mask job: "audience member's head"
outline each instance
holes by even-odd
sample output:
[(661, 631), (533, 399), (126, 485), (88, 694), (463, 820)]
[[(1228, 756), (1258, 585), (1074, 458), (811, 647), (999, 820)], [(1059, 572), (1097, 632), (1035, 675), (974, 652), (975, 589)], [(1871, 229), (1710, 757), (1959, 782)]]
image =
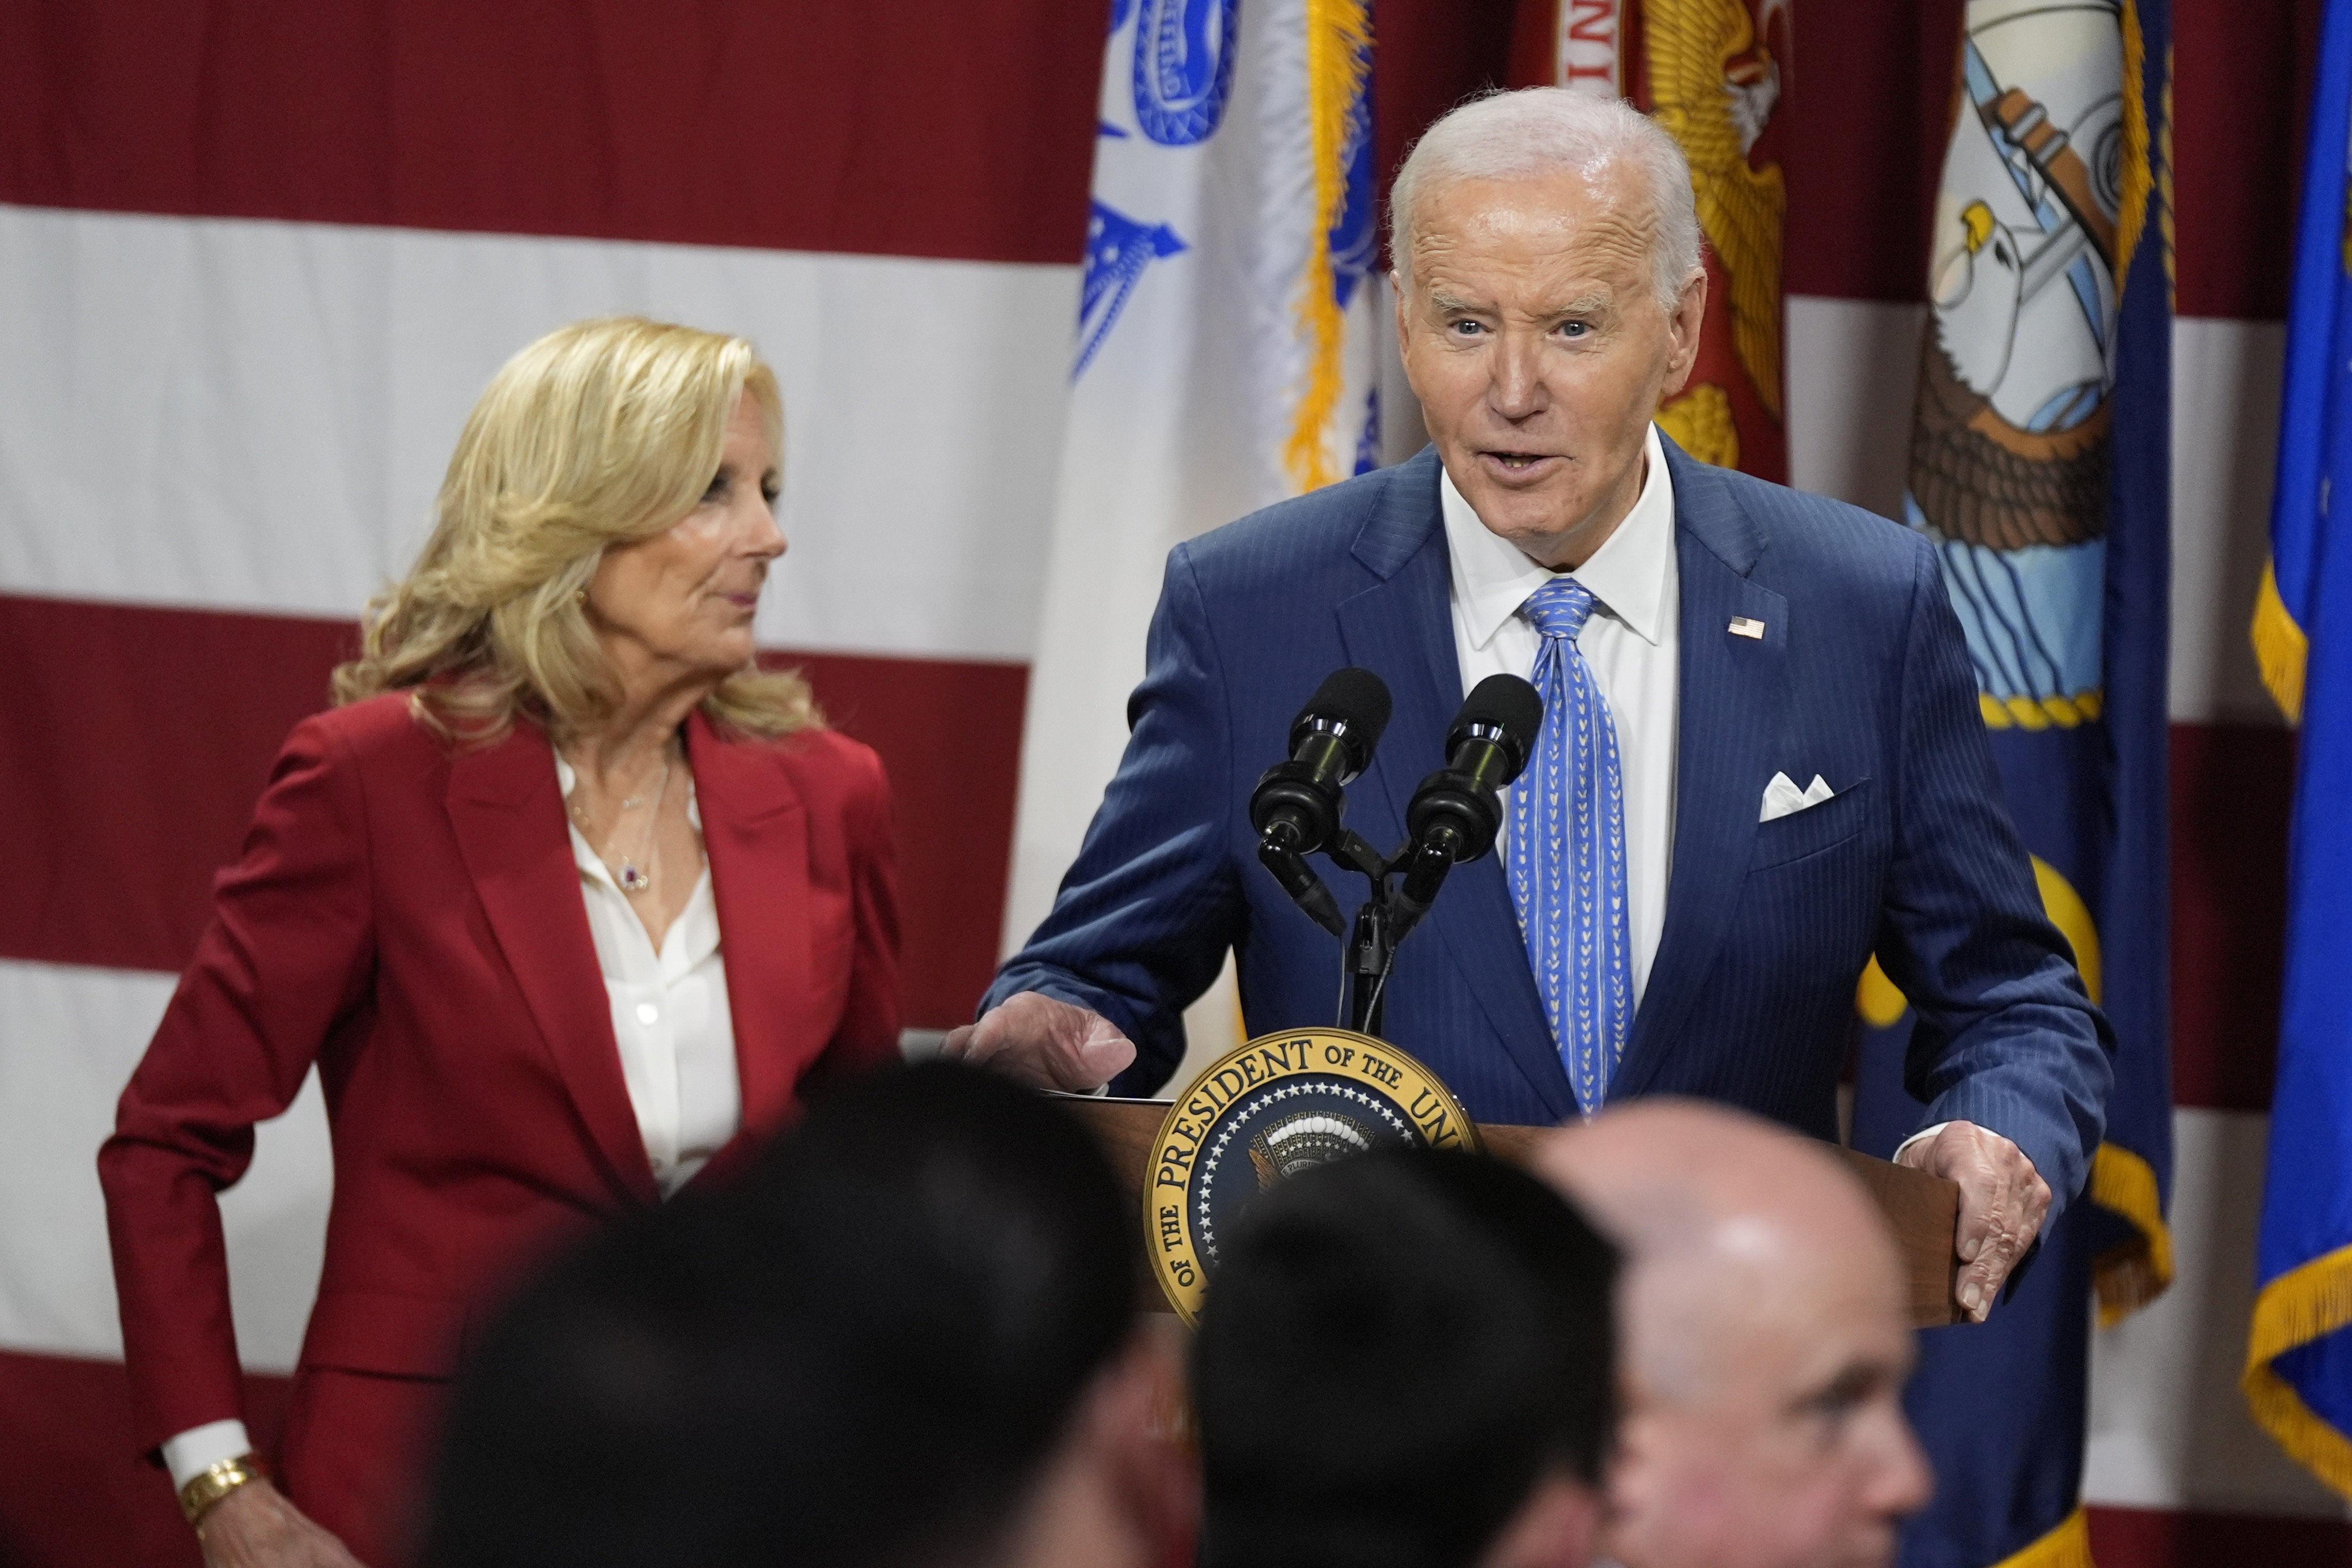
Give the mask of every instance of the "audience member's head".
[(427, 1532), (433, 1568), (676, 1568), (791, 1563), (908, 1568), (932, 1563), (1137, 1565), (1164, 1558), (1168, 1532), (1190, 1533), (1186, 1464), (1160, 1436), (1173, 1368), (1138, 1325), (1133, 1222), (1101, 1155), (1085, 1132), (1048, 1102), (989, 1073), (937, 1063), (874, 1079), (821, 1104), (736, 1186), (678, 1202), (590, 1245), (550, 1271), (504, 1313), (456, 1394)]
[(1206, 1489), (1201, 1563), (1207, 1568), (1579, 1568), (1588, 1561), (1612, 1415), (1611, 1299), (1616, 1251), (1537, 1179), (1492, 1161), (1457, 1154), (1404, 1152), (1351, 1159), (1304, 1173), (1256, 1200), (1234, 1232), (1210, 1287), (1195, 1348), (1194, 1382)]
[(1631, 1568), (1868, 1568), (1893, 1561), (1900, 1519), (1927, 1501), (1932, 1483), (1899, 1402), (1914, 1352), (1899, 1262), (1883, 1219), (1856, 1179), (1826, 1148), (1740, 1113), (1692, 1102), (1643, 1101), (1551, 1134), (1538, 1164), (1627, 1250), (1628, 1265), (1620, 1287), (1622, 1420), (1601, 1549)]

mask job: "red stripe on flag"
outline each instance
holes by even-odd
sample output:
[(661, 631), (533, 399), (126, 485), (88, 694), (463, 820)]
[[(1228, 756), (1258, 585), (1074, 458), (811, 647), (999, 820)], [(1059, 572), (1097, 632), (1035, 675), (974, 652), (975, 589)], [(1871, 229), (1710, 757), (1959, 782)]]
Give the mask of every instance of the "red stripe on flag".
[(1963, 6), (1959, 0), (1921, 0), (1916, 5), (1888, 5), (1881, 0), (1811, 0), (1793, 8), (1794, 59), (1784, 63), (1782, 112), (1792, 117), (1786, 161), (1788, 201), (1783, 287), (1787, 294), (1912, 302), (1924, 300), (1927, 269), (1926, 243), (1949, 132), (1955, 58)]
[[(269, 763), (294, 721), (323, 706), (328, 670), (356, 646), (349, 623), (0, 596), (0, 814), (27, 827), (9, 862), (17, 896), (0, 902), (0, 957), (172, 972), (183, 967), (207, 917), (211, 876), (235, 855)], [(901, 993), (908, 1025), (942, 1027), (966, 1020), (994, 969), (1007, 868), (1026, 670), (1024, 666), (786, 653), (775, 658), (804, 668), (838, 728), (877, 748), (890, 772), (896, 802), (905, 942)]]
[(2100, 1568), (2279, 1568), (2290, 1564), (2304, 1568), (2352, 1563), (2352, 1523), (2338, 1520), (2190, 1510), (2116, 1508), (2094, 1505), (2086, 1509), (2093, 1556)]
[[(206, 917), (210, 876), (233, 857), (269, 762), (292, 722), (321, 706), (327, 671), (353, 644), (344, 623), (0, 596), (0, 819), (31, 826), (12, 865), (19, 898), (0, 901), (0, 956), (171, 972), (184, 963)], [(835, 724), (880, 751), (894, 781), (907, 942), (902, 991), (910, 1025), (943, 1027), (963, 1020), (992, 972), (1006, 871), (1026, 674), (1021, 666), (817, 655), (780, 655), (807, 670)], [(2292, 734), (2264, 727), (2177, 725), (2172, 729), (2175, 1102), (2201, 1108), (2265, 1110), (2269, 1100), (2283, 929), (2285, 823), (2293, 773)]]
[(37, 0), (0, 8), (0, 200), (48, 206), (1029, 262), (1073, 263), (1082, 249), (1106, 16), (1105, 0), (900, 0), (884, 5), (763, 5), (749, 0), (686, 0), (656, 7), (616, 0), (369, 0), (340, 5), (291, 5), (262, 0)]
[(2316, 58), (2321, 0), (2180, 0), (2174, 5), (2177, 310), (2184, 316), (2284, 320), (2303, 157), (2304, 129)]
[(2286, 837), (2294, 772), (2294, 732), (2272, 726), (2176, 724), (2171, 731), (2174, 1103), (2183, 1107), (2264, 1111), (2270, 1107), (2278, 1027), (2285, 903)]
[[(198, 1568), (202, 1559), (194, 1537), (178, 1510), (168, 1476), (134, 1454), (128, 1378), (121, 1363), (0, 1352), (0, 1568)], [(244, 1391), (246, 1420), (258, 1450), (275, 1455), (290, 1389), (288, 1378), (247, 1375)]]

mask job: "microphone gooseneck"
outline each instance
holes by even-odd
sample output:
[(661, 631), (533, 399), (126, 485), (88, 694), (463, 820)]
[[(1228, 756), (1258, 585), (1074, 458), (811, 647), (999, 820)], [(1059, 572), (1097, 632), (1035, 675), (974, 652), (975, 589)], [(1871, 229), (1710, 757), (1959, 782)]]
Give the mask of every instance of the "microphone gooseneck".
[[(1378, 1036), (1384, 995), (1398, 943), (1428, 911), (1452, 866), (1485, 856), (1494, 846), (1502, 821), (1498, 791), (1516, 780), (1534, 751), (1543, 715), (1543, 702), (1533, 686), (1516, 676), (1499, 675), (1478, 683), (1455, 716), (1445, 739), (1445, 766), (1422, 781), (1407, 809), (1408, 840), (1392, 855), (1384, 855), (1342, 823), (1344, 787), (1365, 772), (1392, 713), (1390, 694), (1378, 675), (1352, 666), (1328, 676), (1290, 723), (1287, 757), (1262, 774), (1249, 798), (1249, 816), (1260, 859), (1299, 909), (1325, 929), (1344, 939), (1342, 1015), (1347, 1027)], [(1318, 852), (1367, 879), (1370, 892), (1349, 928), (1330, 891), (1305, 857)]]

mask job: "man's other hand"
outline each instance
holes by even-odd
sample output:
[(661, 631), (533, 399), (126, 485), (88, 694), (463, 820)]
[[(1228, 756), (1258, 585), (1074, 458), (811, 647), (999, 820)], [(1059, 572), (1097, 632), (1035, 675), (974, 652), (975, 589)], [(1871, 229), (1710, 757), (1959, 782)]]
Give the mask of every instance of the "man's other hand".
[(202, 1516), (198, 1531), (206, 1568), (362, 1568), (338, 1538), (303, 1514), (267, 1479), (257, 1479), (228, 1494)]
[(1898, 1163), (1957, 1182), (1961, 1189), (1955, 1250), (1963, 1266), (1955, 1287), (1956, 1300), (1978, 1322), (1986, 1319), (2006, 1279), (2036, 1238), (2051, 1203), (2051, 1191), (2022, 1151), (2007, 1138), (1967, 1121), (1951, 1121), (1931, 1138), (1923, 1138), (1898, 1152)]
[(993, 1068), (1034, 1087), (1083, 1093), (1099, 1089), (1136, 1059), (1136, 1047), (1108, 1020), (1092, 1011), (1034, 993), (1020, 993), (988, 1011), (976, 1023), (953, 1029), (943, 1043), (944, 1056)]

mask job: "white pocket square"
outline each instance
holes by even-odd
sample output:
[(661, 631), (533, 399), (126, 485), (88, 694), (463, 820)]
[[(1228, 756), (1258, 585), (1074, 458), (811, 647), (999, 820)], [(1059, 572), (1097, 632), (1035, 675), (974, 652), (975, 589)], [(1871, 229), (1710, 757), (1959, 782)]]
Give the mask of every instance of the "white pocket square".
[(1818, 773), (1801, 792), (1785, 773), (1775, 773), (1763, 792), (1759, 822), (1768, 822), (1810, 808), (1832, 798), (1834, 793)]

